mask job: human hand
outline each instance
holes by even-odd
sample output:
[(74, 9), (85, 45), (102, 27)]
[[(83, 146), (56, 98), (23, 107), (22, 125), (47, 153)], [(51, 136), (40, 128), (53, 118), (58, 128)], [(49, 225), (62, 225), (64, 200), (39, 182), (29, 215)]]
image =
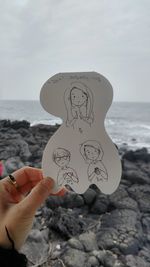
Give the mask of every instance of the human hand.
[[(25, 167), (13, 173), (18, 186), (17, 189), (13, 184), (9, 182), (9, 178), (7, 177), (1, 180), (0, 181), (0, 247), (10, 248), (11, 244), (9, 240), (6, 232), (5, 227), (7, 227), (9, 234), (15, 245), (15, 249), (20, 249), (24, 242), (32, 226), (34, 217), (36, 211), (44, 201), (50, 194), (54, 185), (53, 179), (49, 178), (43, 178), (42, 170), (34, 168), (29, 167)], [(64, 195), (66, 190), (63, 189), (56, 194), (58, 195)]]

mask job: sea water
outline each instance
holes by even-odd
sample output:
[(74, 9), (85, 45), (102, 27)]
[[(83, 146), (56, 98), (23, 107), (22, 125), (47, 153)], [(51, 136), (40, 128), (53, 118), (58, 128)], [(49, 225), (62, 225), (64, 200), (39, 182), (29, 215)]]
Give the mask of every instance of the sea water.
[[(147, 147), (150, 151), (150, 103), (142, 103), (120, 102), (114, 102), (108, 112), (105, 122), (105, 126), (109, 135), (115, 143), (119, 146), (123, 144), (128, 146), (133, 149), (144, 147)], [(51, 115), (44, 110), (38, 101), (12, 101), (4, 100), (0, 102), (0, 119), (21, 120), (27, 120), (33, 125), (39, 124), (39, 123), (51, 125), (59, 124), (63, 123), (61, 119)]]

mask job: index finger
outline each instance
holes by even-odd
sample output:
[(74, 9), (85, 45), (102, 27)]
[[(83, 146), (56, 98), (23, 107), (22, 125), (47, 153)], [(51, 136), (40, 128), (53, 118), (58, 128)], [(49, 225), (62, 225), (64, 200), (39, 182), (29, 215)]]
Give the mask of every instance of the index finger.
[[(14, 176), (14, 177), (16, 181), (18, 186), (20, 187), (28, 183), (42, 180), (43, 179), (42, 170), (40, 169), (29, 167), (24, 167), (18, 170), (11, 174)], [(8, 183), (8, 181), (7, 177), (2, 180), (3, 184), (4, 183), (7, 181)]]

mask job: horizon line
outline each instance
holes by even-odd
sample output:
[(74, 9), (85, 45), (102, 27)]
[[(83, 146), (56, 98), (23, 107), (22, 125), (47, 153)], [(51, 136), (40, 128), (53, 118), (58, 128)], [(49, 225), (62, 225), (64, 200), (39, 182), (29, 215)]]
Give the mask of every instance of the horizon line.
[[(150, 103), (150, 101), (143, 101), (129, 100), (115, 100), (111, 103), (113, 104), (114, 103)], [(40, 102), (40, 100), (38, 99), (0, 99), (0, 101), (35, 101)]]

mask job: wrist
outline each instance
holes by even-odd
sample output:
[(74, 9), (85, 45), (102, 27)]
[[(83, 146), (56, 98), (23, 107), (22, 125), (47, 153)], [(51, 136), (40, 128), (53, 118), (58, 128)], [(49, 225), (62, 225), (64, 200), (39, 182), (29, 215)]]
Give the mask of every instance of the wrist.
[(26, 267), (27, 265), (27, 259), (25, 255), (21, 253), (20, 253), (15, 249), (15, 245), (13, 240), (11, 238), (8, 231), (7, 227), (5, 225), (5, 231), (3, 231), (5, 235), (0, 241), (0, 266), (10, 267)]
[(0, 247), (6, 249), (15, 249), (15, 245), (14, 242), (10, 236), (9, 232), (6, 226), (2, 229), (4, 230), (0, 233)]

